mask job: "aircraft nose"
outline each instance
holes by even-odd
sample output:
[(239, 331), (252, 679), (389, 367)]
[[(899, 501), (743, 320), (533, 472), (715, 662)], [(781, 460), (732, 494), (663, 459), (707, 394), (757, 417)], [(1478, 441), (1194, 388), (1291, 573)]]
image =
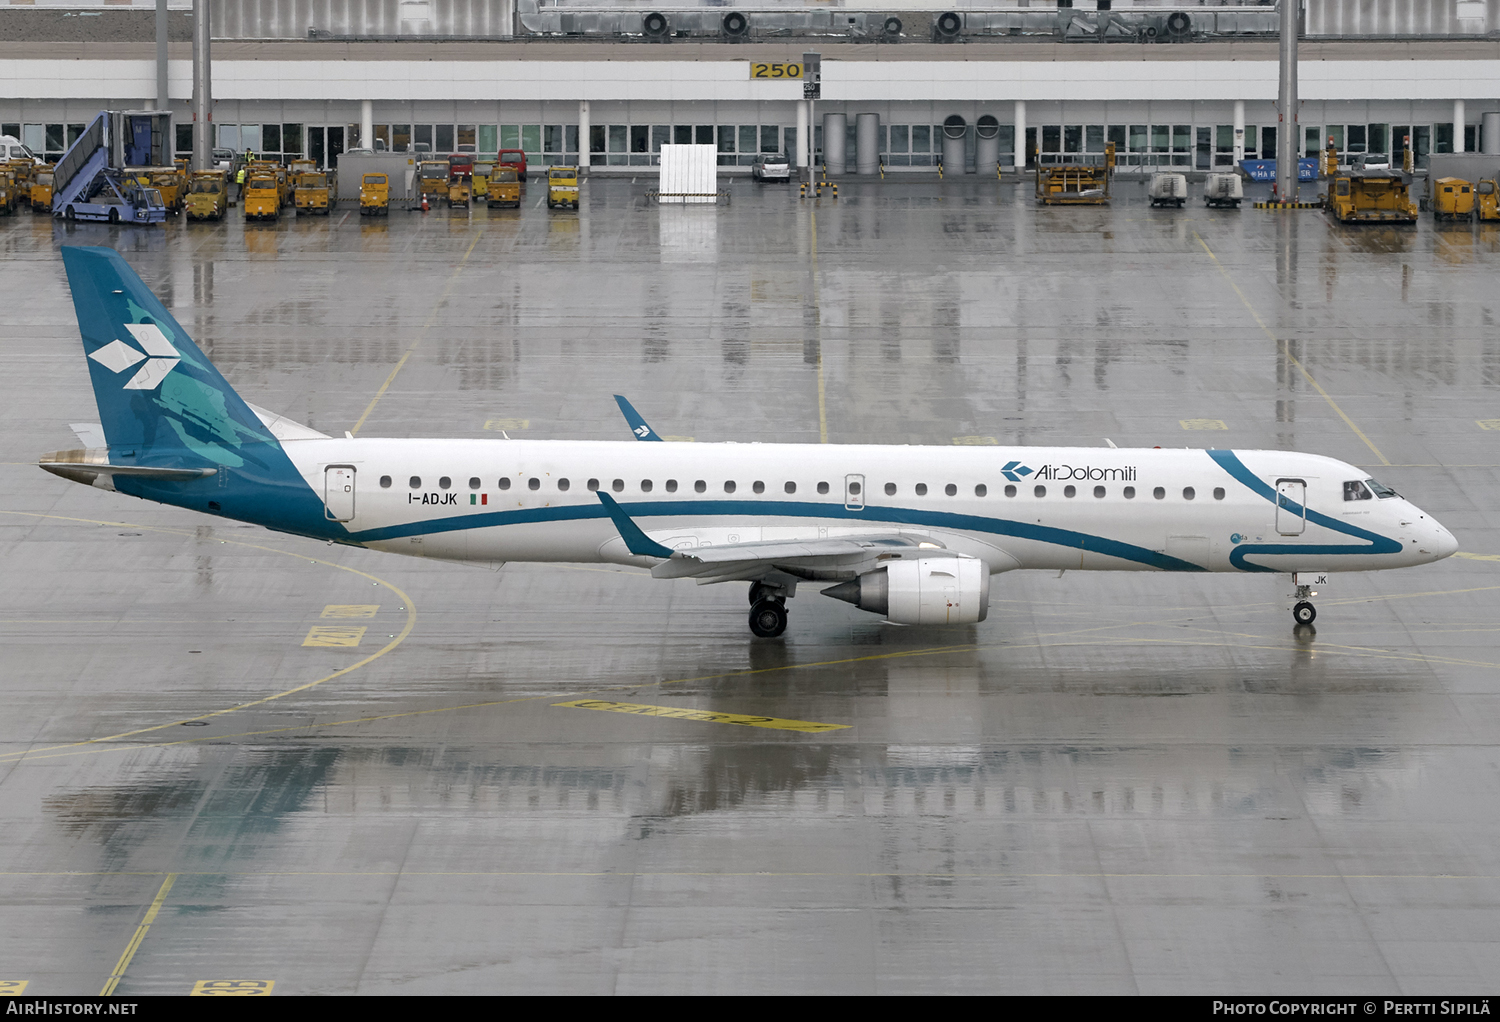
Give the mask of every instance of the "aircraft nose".
[(1435, 545), (1433, 551), (1437, 558), (1446, 558), (1458, 551), (1458, 542), (1451, 532), (1441, 525), (1434, 522), (1436, 535), (1433, 541)]

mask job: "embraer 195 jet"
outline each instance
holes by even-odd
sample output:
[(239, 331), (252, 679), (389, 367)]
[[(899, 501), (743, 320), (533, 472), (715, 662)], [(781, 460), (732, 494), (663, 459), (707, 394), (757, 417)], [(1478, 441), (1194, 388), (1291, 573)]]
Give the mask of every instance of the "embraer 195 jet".
[[(234, 391), (172, 316), (114, 250), (104, 248), (62, 248), (101, 423), (75, 427), (86, 447), (44, 455), (39, 466), (65, 479), (282, 532), (390, 552), (460, 561), (590, 562), (642, 566), (658, 578), (749, 582), (751, 632), (773, 638), (787, 627), (786, 601), (804, 583), (897, 624), (970, 624), (986, 618), (993, 574), (1019, 569), (1293, 573), (1295, 621), (1313, 621), (1312, 589), (1326, 573), (1403, 567), (1438, 561), (1458, 549), (1453, 534), (1410, 502), (1354, 466), (1326, 457), (1278, 451), (974, 447), (334, 438), (247, 403)], [(659, 440), (623, 398), (618, 400), (639, 440)]]

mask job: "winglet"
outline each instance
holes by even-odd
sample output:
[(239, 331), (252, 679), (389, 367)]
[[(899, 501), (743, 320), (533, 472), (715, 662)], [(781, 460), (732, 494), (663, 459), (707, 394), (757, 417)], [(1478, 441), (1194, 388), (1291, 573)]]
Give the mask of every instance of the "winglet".
[(637, 439), (643, 441), (654, 441), (661, 442), (661, 437), (655, 433), (640, 414), (624, 396), (616, 394), (614, 398)]
[(671, 557), (673, 551), (648, 538), (613, 498), (601, 490), (597, 491), (597, 495), (615, 525), (629, 552), (634, 555), (667, 558)]

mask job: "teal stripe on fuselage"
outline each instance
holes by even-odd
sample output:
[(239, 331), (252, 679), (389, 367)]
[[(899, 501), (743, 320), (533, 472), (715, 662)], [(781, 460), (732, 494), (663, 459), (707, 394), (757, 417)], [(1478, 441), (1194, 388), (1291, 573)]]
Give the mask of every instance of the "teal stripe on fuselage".
[[(865, 523), (897, 524), (973, 532), (1031, 540), (1105, 555), (1170, 571), (1205, 571), (1209, 568), (1131, 544), (1079, 532), (1021, 522), (970, 515), (903, 508), (866, 506), (862, 511), (840, 505), (803, 502), (704, 499), (623, 503), (619, 506), (634, 519), (657, 517), (713, 518), (722, 516), (839, 519)], [(353, 533), (351, 540), (366, 543), (453, 531), (513, 525), (601, 519), (609, 517), (601, 505), (536, 508), (493, 512), (424, 521)]]

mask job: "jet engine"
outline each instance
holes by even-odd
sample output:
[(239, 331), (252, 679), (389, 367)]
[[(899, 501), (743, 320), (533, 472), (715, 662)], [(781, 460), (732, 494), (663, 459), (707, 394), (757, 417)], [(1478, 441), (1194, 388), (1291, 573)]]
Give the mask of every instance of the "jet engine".
[(852, 604), (861, 610), (884, 615), (890, 622), (917, 625), (974, 623), (985, 620), (988, 610), (990, 575), (984, 562), (972, 557), (928, 557), (909, 560), (891, 560), (879, 569), (823, 590), (823, 594)]

